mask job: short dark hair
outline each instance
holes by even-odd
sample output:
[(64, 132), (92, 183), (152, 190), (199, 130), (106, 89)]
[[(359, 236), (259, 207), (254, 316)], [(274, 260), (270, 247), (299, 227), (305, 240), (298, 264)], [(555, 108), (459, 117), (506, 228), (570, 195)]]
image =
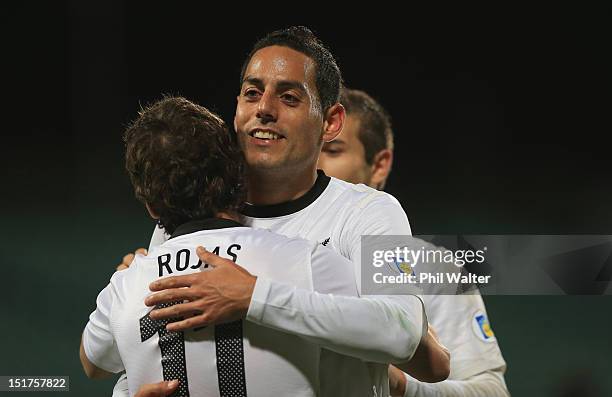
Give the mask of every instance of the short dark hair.
[(340, 102), (345, 108), (347, 115), (354, 114), (359, 118), (360, 126), (358, 136), (365, 149), (366, 162), (371, 165), (377, 153), (384, 149), (389, 149), (393, 150), (393, 133), (391, 119), (387, 111), (373, 98), (363, 91), (343, 87), (341, 93)]
[(342, 78), (340, 69), (333, 55), (318, 38), (314, 35), (312, 31), (306, 27), (302, 26), (294, 26), (284, 29), (275, 31), (269, 34), (257, 41), (248, 55), (243, 64), (240, 79), (240, 85), (242, 86), (244, 80), (246, 69), (254, 54), (259, 50), (263, 48), (277, 45), (287, 47), (302, 53), (312, 59), (315, 63), (316, 81), (316, 86), (321, 106), (323, 113), (333, 105), (338, 102)]
[(180, 225), (190, 220), (214, 217), (220, 211), (239, 211), (245, 199), (244, 158), (241, 150), (222, 119), (205, 108), (180, 97), (166, 97), (139, 112), (138, 118), (129, 125), (124, 134), (126, 149), (126, 168), (138, 199), (149, 206), (159, 217), (159, 222), (170, 235)]

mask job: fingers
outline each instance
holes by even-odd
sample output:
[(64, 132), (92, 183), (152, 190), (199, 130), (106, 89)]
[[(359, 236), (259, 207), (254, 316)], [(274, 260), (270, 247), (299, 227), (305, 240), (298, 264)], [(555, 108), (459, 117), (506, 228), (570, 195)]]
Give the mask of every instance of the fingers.
[(188, 303), (178, 304), (170, 307), (159, 309), (152, 310), (149, 314), (150, 318), (154, 320), (163, 319), (171, 319), (185, 317), (192, 317), (195, 315), (201, 315), (202, 311), (198, 305), (192, 301)]
[(145, 305), (150, 306), (155, 306), (162, 303), (166, 303), (170, 302), (187, 300), (191, 301), (202, 297), (197, 294), (190, 288), (178, 288), (176, 289), (170, 289), (161, 291), (156, 293), (149, 296), (145, 299)]
[(128, 266), (133, 262), (135, 255), (132, 253), (130, 253), (126, 255), (122, 258), (122, 264), (124, 264)]
[(208, 251), (202, 246), (198, 246), (196, 250), (197, 255), (202, 262), (211, 265), (213, 268), (225, 265), (234, 265), (234, 262), (228, 259), (223, 258), (215, 254)]
[(147, 384), (142, 386), (138, 391), (135, 397), (163, 397), (168, 396), (174, 392), (177, 388), (179, 384), (179, 380), (173, 380), (171, 381), (166, 381), (153, 384)]
[(222, 266), (230, 266), (249, 276), (251, 275), (248, 271), (239, 265), (228, 259), (223, 258), (208, 251), (202, 246), (197, 246), (196, 253), (201, 261), (210, 265), (214, 268)]
[(210, 324), (208, 317), (205, 313), (201, 313), (197, 315), (180, 321), (174, 322), (167, 324), (166, 329), (169, 331), (177, 332), (200, 327), (206, 326)]
[(122, 262), (116, 267), (116, 271), (120, 271), (129, 268), (135, 257), (135, 254), (147, 255), (148, 251), (144, 248), (139, 248), (133, 253), (128, 254), (126, 255), (122, 258)]
[(193, 283), (195, 273), (191, 275), (172, 276), (157, 280), (149, 284), (149, 289), (152, 291), (157, 291), (174, 288), (189, 287)]
[(127, 269), (131, 264), (134, 259), (134, 254), (130, 254), (132, 253), (126, 255), (122, 258), (122, 262), (116, 267), (116, 271), (119, 271)]

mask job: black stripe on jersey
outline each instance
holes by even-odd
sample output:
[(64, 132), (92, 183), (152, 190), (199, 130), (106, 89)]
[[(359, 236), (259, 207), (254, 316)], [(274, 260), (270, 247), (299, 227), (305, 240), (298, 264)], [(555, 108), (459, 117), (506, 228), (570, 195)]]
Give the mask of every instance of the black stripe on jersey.
[(215, 326), (215, 335), (216, 357), (218, 380), (218, 385), (221, 397), (247, 397), (244, 356), (242, 319), (230, 323), (220, 324)]
[(297, 212), (307, 207), (315, 201), (325, 190), (330, 182), (331, 178), (325, 174), (322, 170), (317, 170), (318, 177), (311, 189), (298, 199), (282, 203), (269, 205), (259, 205), (259, 206), (246, 203), (243, 208), (242, 213), (247, 216), (257, 218), (269, 218), (287, 215)]
[(241, 227), (245, 226), (237, 222), (232, 220), (221, 218), (209, 218), (207, 219), (193, 220), (183, 224), (177, 227), (175, 231), (170, 238), (174, 238), (179, 236), (188, 234), (203, 230), (222, 229), (224, 228)]
[[(151, 319), (150, 312), (145, 316), (140, 319), (140, 326), (141, 342), (145, 342), (156, 334), (158, 335), (158, 343), (161, 353), (161, 362), (164, 381), (179, 379), (179, 385), (177, 390), (171, 395), (178, 397), (189, 397), (189, 390), (186, 366), (184, 332), (171, 332), (166, 329), (167, 324), (181, 320), (181, 318), (177, 318), (156, 320)], [(183, 302), (181, 301), (175, 301), (157, 305), (154, 309), (166, 308)]]

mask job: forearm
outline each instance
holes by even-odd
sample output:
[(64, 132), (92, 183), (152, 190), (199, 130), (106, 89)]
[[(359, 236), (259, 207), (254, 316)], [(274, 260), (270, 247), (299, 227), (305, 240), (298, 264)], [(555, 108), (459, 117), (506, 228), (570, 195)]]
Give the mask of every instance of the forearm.
[(439, 382), (447, 379), (450, 373), (450, 353), (444, 346), (440, 344), (433, 329), (429, 327), (416, 350), (411, 360), (403, 363), (397, 363), (394, 365), (418, 380), (425, 382)]
[(421, 339), (423, 327), (423, 320), (421, 302), (417, 297), (407, 296), (388, 298), (364, 298), (330, 295), (313, 292), (266, 280), (258, 279), (247, 317), (248, 321), (303, 337), (327, 349), (364, 360), (383, 363), (407, 361), (412, 357)]
[(463, 380), (448, 380), (437, 383), (427, 383), (421, 382), (407, 375), (406, 391), (403, 397), (480, 397), (484, 396), (491, 397), (510, 397), (503, 376), (503, 371), (500, 369), (488, 371), (482, 373)]

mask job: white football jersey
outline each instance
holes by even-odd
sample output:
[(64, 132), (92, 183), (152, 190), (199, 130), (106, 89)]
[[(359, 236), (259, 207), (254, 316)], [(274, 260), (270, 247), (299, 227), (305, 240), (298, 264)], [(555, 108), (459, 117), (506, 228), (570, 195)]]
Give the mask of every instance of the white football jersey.
[[(186, 332), (169, 332), (164, 329), (168, 321), (153, 320), (147, 315), (151, 309), (144, 305), (144, 300), (150, 293), (148, 284), (161, 277), (188, 274), (207, 270), (208, 265), (200, 262), (195, 252), (197, 246), (202, 245), (211, 251), (244, 265), (247, 270), (262, 280), (261, 284), (269, 289), (272, 281), (279, 282), (275, 287), (289, 291), (294, 290), (313, 291), (316, 287), (319, 292), (357, 297), (357, 289), (351, 263), (332, 251), (318, 244), (300, 239), (292, 239), (264, 230), (256, 230), (228, 220), (215, 219), (191, 222), (181, 226), (167, 242), (151, 250), (147, 256), (138, 255), (129, 269), (114, 273), (109, 285), (98, 296), (96, 309), (91, 315), (83, 335), (83, 344), (87, 356), (93, 364), (110, 372), (127, 371), (129, 395), (134, 395), (142, 384), (174, 379), (180, 379), (179, 396), (247, 396), (265, 396), (280, 395), (313, 396), (319, 394), (320, 346), (302, 337), (259, 325), (252, 321), (243, 321), (191, 330)], [(269, 315), (261, 306), (258, 312), (251, 315), (262, 317)]]
[[(307, 194), (297, 200), (279, 205), (263, 206), (248, 206), (244, 212), (247, 217), (247, 224), (259, 228), (265, 228), (290, 237), (299, 237), (324, 243), (353, 262), (358, 285), (361, 281), (361, 235), (411, 235), (411, 230), (407, 217), (400, 204), (393, 196), (360, 184), (356, 185), (334, 178), (328, 178), (320, 170), (317, 182)], [(468, 295), (421, 295), (427, 317), (442, 343), (451, 351), (451, 371), (449, 380), (461, 380), (491, 370), (503, 375), (506, 365), (489, 321), (484, 303), (478, 290)], [(322, 366), (321, 381), (326, 395), (355, 395), (355, 384), (367, 379), (363, 371), (363, 364), (323, 349), (322, 354)], [(383, 390), (383, 395), (388, 395), (383, 386), (387, 373), (385, 367), (369, 363), (368, 368), (371, 382)], [(344, 372), (360, 373), (349, 390), (338, 381)], [(433, 396), (436, 392), (420, 391), (417, 379), (411, 379), (407, 390), (416, 392), (415, 396)], [(385, 325), (379, 325), (373, 332), (373, 337), (384, 331)], [(395, 247), (379, 247), (382, 251)], [(502, 379), (500, 387), (505, 388)]]
[[(398, 201), (392, 195), (361, 185), (356, 185), (325, 176), (320, 170), (315, 185), (303, 196), (291, 202), (276, 205), (260, 206), (247, 205), (244, 211), (247, 225), (267, 229), (291, 237), (301, 237), (329, 247), (353, 262), (358, 286), (361, 282), (361, 235), (411, 235), (411, 230), (407, 217)], [(426, 295), (422, 297), (427, 317), (434, 327), (442, 342), (451, 352), (451, 379), (463, 379), (487, 370), (505, 368), (505, 364), (496, 340), (491, 331), (481, 296), (477, 294), (466, 296)], [(322, 353), (321, 373), (322, 395), (331, 396), (345, 395), (358, 396), (369, 395), (388, 396), (387, 366), (355, 359), (324, 349)], [(398, 332), (391, 321), (373, 324), (365, 322), (362, 326), (371, 331), (372, 338), (380, 338), (385, 340)], [(419, 317), (420, 307), (404, 297), (403, 304), (408, 321), (416, 325), (426, 325), (427, 320)], [(161, 229), (155, 228), (151, 242), (151, 247), (161, 244), (167, 237)], [(403, 297), (378, 297), (397, 301)], [(382, 247), (379, 249), (392, 249), (395, 247)]]
[[(399, 202), (392, 195), (361, 185), (355, 185), (330, 177), (319, 171), (317, 181), (311, 190), (299, 199), (285, 204), (265, 206), (247, 206), (244, 213), (247, 217), (247, 224), (260, 228), (265, 228), (290, 237), (298, 236), (310, 240), (317, 241), (330, 247), (351, 261), (354, 265), (357, 284), (361, 287), (361, 235), (410, 235), (411, 231), (408, 219)], [(321, 374), (322, 396), (389, 396), (388, 371), (388, 363), (367, 362), (324, 349), (321, 356)], [(408, 322), (414, 324), (416, 329), (403, 331), (416, 335), (413, 353), (420, 340), (423, 330), (427, 323), (422, 316), (422, 307), (418, 298), (401, 296), (370, 297), (399, 302), (405, 309), (403, 316)], [(383, 338), (378, 335), (395, 334), (393, 320), (389, 318), (386, 322), (375, 324), (362, 324), (371, 330), (371, 338)], [(395, 247), (380, 247), (381, 251)]]
[[(271, 230), (289, 237), (301, 237), (331, 248), (350, 260), (353, 264), (357, 284), (361, 286), (361, 235), (411, 235), (409, 222), (399, 202), (392, 195), (361, 185), (356, 185), (326, 176), (320, 169), (315, 184), (306, 194), (294, 201), (275, 205), (259, 206), (247, 205), (243, 211), (248, 225)], [(354, 353), (344, 354), (340, 350), (324, 349), (321, 354), (321, 396), (389, 396), (388, 373), (388, 363), (407, 360), (412, 356), (427, 325), (420, 299), (414, 296), (398, 296), (368, 296), (379, 305), (373, 310), (379, 313), (357, 311), (345, 321), (350, 321), (372, 341), (379, 341), (379, 346), (372, 346), (372, 353), (386, 349), (395, 349), (393, 356), (384, 361), (382, 356), (356, 357)], [(155, 246), (166, 239), (162, 229), (155, 230), (150, 246)], [(352, 343), (359, 344), (364, 342), (355, 335)]]

